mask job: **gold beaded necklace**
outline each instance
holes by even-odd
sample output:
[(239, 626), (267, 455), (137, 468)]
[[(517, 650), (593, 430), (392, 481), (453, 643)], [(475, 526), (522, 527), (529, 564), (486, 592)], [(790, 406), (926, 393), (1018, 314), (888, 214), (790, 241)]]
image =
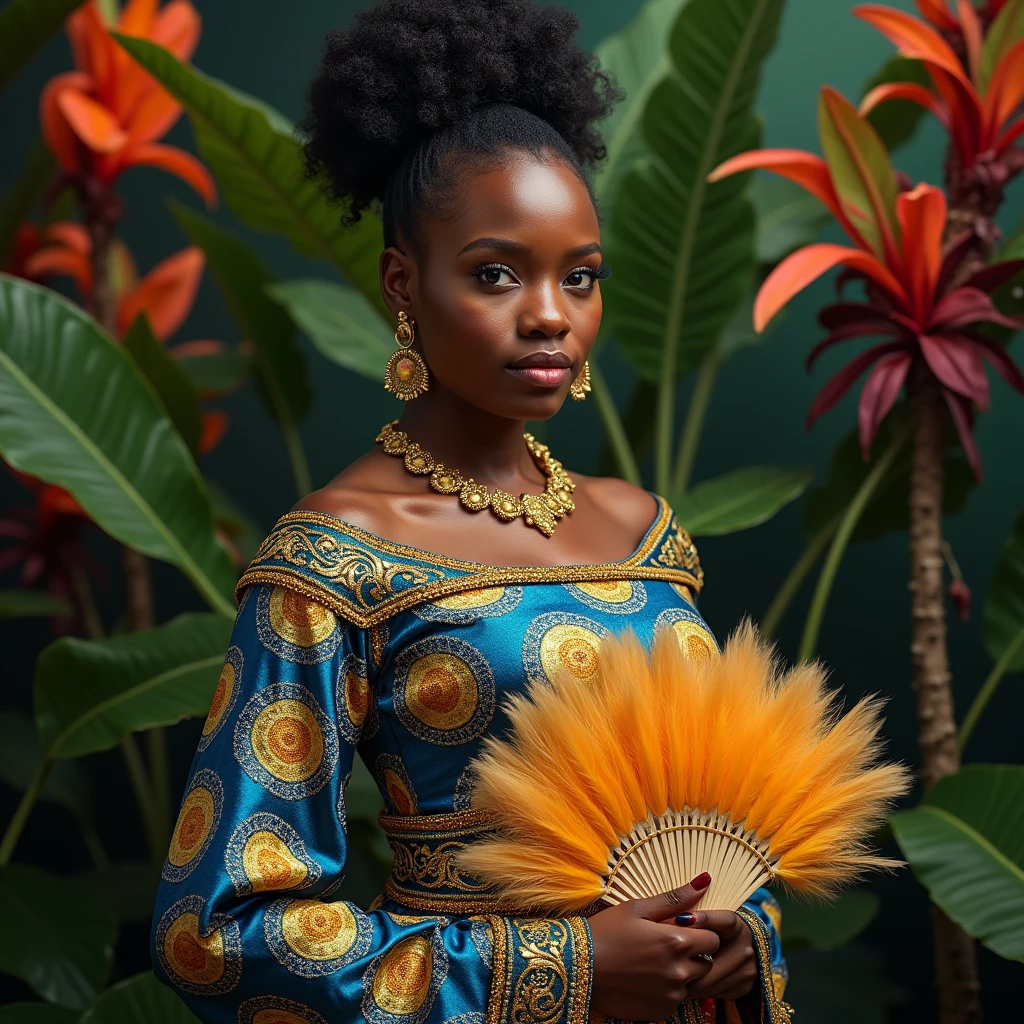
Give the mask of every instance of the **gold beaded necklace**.
[(552, 457), (548, 448), (528, 433), (523, 434), (529, 454), (548, 479), (542, 495), (524, 493), (517, 497), (498, 488), (491, 490), (434, 459), (432, 455), (398, 429), (396, 419), (383, 427), (375, 439), (386, 453), (403, 459), (406, 470), (415, 475), (428, 475), (431, 488), (441, 494), (457, 494), (464, 508), (476, 512), (489, 508), (502, 522), (510, 522), (520, 517), (547, 537), (553, 534), (558, 519), (576, 509), (572, 497), (576, 485), (560, 462)]

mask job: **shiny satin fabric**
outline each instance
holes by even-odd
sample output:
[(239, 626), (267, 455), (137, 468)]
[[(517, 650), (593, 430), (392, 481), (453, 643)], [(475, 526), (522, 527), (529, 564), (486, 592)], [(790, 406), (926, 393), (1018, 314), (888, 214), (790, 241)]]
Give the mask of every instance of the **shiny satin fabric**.
[[(280, 520), (239, 584), (240, 607), (218, 687), (204, 727), (163, 872), (152, 934), (155, 971), (208, 1024), (280, 1024), (364, 1021), (381, 1024), (587, 1024), (592, 951), (586, 918), (542, 919), (519, 916), (456, 866), (455, 853), (485, 824), (470, 807), (473, 759), (485, 737), (507, 731), (503, 698), (564, 668), (584, 678), (598, 670), (601, 638), (629, 628), (648, 644), (659, 630), (671, 629), (692, 657), (716, 657), (717, 643), (693, 605), (703, 581), (695, 547), (661, 500), (654, 523), (630, 558), (607, 565), (508, 569), (444, 558), (382, 540), (323, 513), (293, 513)], [(382, 821), (396, 858), (386, 891), (368, 910), (332, 897), (344, 877), (347, 855), (345, 789), (357, 753), (375, 776), (386, 806)], [(762, 999), (756, 1020), (786, 1021), (778, 905), (761, 889), (743, 908), (759, 951)], [(679, 1021), (741, 1020), (737, 1006), (683, 1004)]]

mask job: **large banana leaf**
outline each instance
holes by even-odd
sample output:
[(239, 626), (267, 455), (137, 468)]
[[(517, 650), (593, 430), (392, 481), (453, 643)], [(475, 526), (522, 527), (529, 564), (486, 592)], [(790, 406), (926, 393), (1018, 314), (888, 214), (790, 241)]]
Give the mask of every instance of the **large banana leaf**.
[(79, 1011), (44, 1002), (19, 1002), (0, 1006), (0, 1024), (78, 1024), (81, 1015)]
[(993, 660), (1000, 661), (1012, 645), (1017, 644), (1017, 652), (1007, 667), (1007, 671), (1016, 672), (1024, 671), (1024, 642), (1019, 638), (1024, 631), (1024, 513), (1015, 522), (1012, 534), (1000, 553), (984, 608), (984, 638), (986, 647)]
[(143, 553), (179, 566), (213, 608), (228, 614), (234, 611), (229, 595), (236, 577), (228, 556), (215, 539), (208, 495), (191, 455), (162, 410), (154, 393), (137, 373), (129, 356), (88, 315), (53, 291), (0, 274), (0, 452), (15, 468), (68, 489), (93, 519), (113, 537)]
[(806, 945), (818, 950), (828, 951), (843, 948), (865, 929), (877, 915), (881, 906), (881, 899), (875, 894), (862, 888), (846, 891), (831, 903), (787, 898), (781, 893), (776, 895), (782, 909), (782, 931), (787, 950), (792, 946)]
[(643, 131), (650, 156), (637, 162), (625, 175), (615, 195), (610, 220), (609, 261), (616, 269), (605, 290), (610, 327), (625, 356), (647, 380), (666, 380), (695, 365), (713, 346), (742, 300), (754, 270), (754, 213), (744, 194), (748, 176), (738, 175), (710, 185), (705, 178), (722, 160), (758, 145), (760, 130), (752, 109), (763, 63), (774, 43), (784, 0), (691, 0), (677, 19), (670, 40), (671, 73), (653, 88), (643, 113)]
[(787, 179), (762, 172), (756, 175), (749, 191), (756, 213), (756, 250), (758, 262), (764, 267), (772, 267), (796, 249), (815, 241), (830, 219), (830, 215), (820, 201)]
[(50, 758), (69, 758), (111, 748), (130, 732), (176, 723), (186, 717), (202, 717), (208, 712), (230, 637), (232, 620), (226, 616), (204, 613), (183, 615), (158, 628), (93, 642), (66, 636), (47, 647), (37, 660), (34, 693), (36, 723), (44, 749)]
[(285, 311), (268, 297), (264, 290), (273, 279), (260, 256), (236, 234), (225, 229), (206, 217), (176, 203), (171, 205), (172, 213), (190, 239), (204, 251), (208, 265), (237, 324), (252, 346), (260, 391), (270, 414), (284, 427), (294, 429), (309, 410), (312, 400), (303, 353), (296, 342), (294, 324)]
[(296, 280), (273, 285), (268, 288), (269, 295), (287, 309), (291, 317), (307, 334), (319, 350), (332, 361), (376, 381), (382, 380), (386, 363), (395, 346), (391, 333), (364, 296), (345, 286), (330, 281), (314, 280)]
[(116, 932), (113, 919), (89, 887), (79, 881), (65, 878), (23, 865), (8, 865), (0, 868), (0, 919), (4, 920), (0, 934), (0, 971), (19, 977), (44, 999), (79, 1011), (89, 1006), (107, 979)]
[(72, 613), (72, 608), (67, 602), (45, 592), (19, 589), (0, 589), (0, 619), (45, 616), (64, 616)]
[(715, 536), (738, 532), (766, 522), (785, 506), (801, 495), (814, 477), (812, 470), (765, 466), (755, 466), (740, 469), (710, 480), (702, 481), (672, 503), (679, 520), (692, 536)]
[(0, 93), (22, 68), (61, 26), (68, 15), (82, 4), (83, 0), (11, 0), (0, 13)]
[(937, 905), (961, 927), (1005, 959), (1024, 960), (1024, 814), (1024, 767), (1016, 765), (970, 765), (936, 783), (917, 808), (892, 815), (893, 831), (906, 859)]
[(174, 991), (157, 980), (151, 971), (121, 981), (104, 992), (81, 1019), (81, 1024), (199, 1024), (198, 1020)]
[[(44, 756), (33, 721), (23, 712), (11, 710), (0, 710), (0, 748), (3, 752), (0, 762), (0, 779), (20, 794), (26, 789), (43, 763)], [(88, 781), (80, 765), (69, 761), (62, 761), (52, 766), (39, 793), (39, 800), (60, 804), (72, 812), (77, 817), (87, 815), (90, 802), (90, 793)]]
[(150, 41), (114, 33), (119, 43), (175, 96), (190, 116), (200, 154), (212, 169), (229, 208), (250, 227), (284, 236), (299, 253), (330, 260), (352, 285), (365, 294), (384, 316), (386, 309), (378, 292), (378, 258), (383, 245), (380, 223), (371, 215), (365, 215), (353, 230), (342, 226), (338, 209), (330, 205), (317, 184), (304, 177), (301, 146), (290, 123), (282, 115), (260, 101), (207, 76)]
[[(79, 876), (83, 882), (93, 889), (119, 924), (136, 924), (149, 925), (152, 919), (160, 872), (150, 861), (121, 861), (90, 871)], [(57, 762), (58, 766), (62, 764), (75, 762)]]
[(641, 123), (644, 108), (653, 86), (669, 72), (671, 65), (667, 50), (667, 41), (680, 10), (690, 0), (647, 0), (639, 12), (622, 31), (607, 38), (594, 49), (604, 70), (610, 73), (626, 96), (600, 125), (607, 149), (607, 158), (600, 166), (594, 180), (595, 190), (601, 200), (607, 201), (614, 192), (624, 171), (637, 157), (646, 153)]

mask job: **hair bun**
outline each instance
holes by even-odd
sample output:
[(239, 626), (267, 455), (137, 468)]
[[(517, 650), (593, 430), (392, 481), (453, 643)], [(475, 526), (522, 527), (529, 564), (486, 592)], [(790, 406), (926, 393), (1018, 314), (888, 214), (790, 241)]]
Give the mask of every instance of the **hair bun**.
[(332, 31), (326, 38), (321, 69), (310, 88), (308, 114), (302, 126), (307, 138), (305, 149), (310, 174), (326, 178), (327, 193), (338, 199), (350, 198), (353, 217), (383, 194), (392, 171), (409, 151), (434, 132), (457, 123), (476, 109), (491, 103), (513, 104), (544, 119), (562, 136), (582, 165), (602, 158), (606, 151), (593, 122), (608, 114), (618, 92), (595, 58), (572, 42), (579, 23), (573, 13), (554, 7), (539, 9), (528, 0), (378, 0), (370, 9), (357, 13), (350, 28)]

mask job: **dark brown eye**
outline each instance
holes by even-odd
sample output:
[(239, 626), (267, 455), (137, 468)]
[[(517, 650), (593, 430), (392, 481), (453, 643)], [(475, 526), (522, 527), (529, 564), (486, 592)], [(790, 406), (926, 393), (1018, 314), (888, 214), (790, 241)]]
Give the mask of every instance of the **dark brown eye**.
[(487, 284), (496, 285), (500, 283), (502, 274), (502, 271), (496, 268), (489, 268), (484, 271), (483, 279)]

